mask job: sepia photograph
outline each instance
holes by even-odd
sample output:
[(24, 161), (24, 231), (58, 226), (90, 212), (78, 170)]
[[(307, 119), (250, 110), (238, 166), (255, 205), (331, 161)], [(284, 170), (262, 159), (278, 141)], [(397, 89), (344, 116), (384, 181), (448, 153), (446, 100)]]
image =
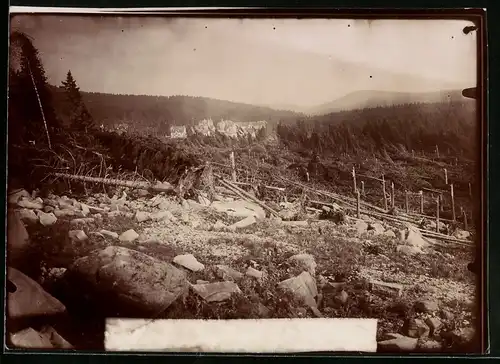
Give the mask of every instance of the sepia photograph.
[(483, 24), (477, 18), (403, 17), (322, 16), (218, 15), (158, 13), (63, 12), (11, 9), (9, 29), (6, 241), (6, 348), (10, 350), (143, 352), (294, 353), (353, 352), (380, 353), (481, 353), (484, 328), (482, 288), (485, 244), (482, 158), (484, 125), (481, 45)]

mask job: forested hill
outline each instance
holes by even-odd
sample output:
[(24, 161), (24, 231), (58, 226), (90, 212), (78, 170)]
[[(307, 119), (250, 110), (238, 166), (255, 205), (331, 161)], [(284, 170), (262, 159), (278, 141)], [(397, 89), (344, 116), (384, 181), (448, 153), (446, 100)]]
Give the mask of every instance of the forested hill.
[[(125, 123), (132, 124), (137, 127), (150, 127), (155, 128), (159, 131), (166, 130), (169, 125), (192, 125), (206, 118), (211, 118), (215, 122), (221, 119), (227, 119), (238, 122), (248, 122), (265, 120), (271, 124), (276, 124), (283, 119), (300, 117), (302, 115), (291, 111), (275, 110), (271, 108), (202, 97), (180, 96), (172, 96), (122, 95), (88, 92), (81, 92), (84, 101), (94, 119), (99, 124), (109, 125)], [(56, 110), (63, 104), (63, 92), (61, 88), (52, 86)]]

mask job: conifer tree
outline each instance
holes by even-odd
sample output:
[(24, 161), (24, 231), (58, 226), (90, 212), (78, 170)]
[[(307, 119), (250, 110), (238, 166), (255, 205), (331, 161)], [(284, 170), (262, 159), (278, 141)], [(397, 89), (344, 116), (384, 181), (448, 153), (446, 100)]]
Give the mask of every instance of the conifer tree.
[(66, 115), (70, 126), (73, 129), (87, 132), (94, 127), (94, 122), (83, 100), (79, 88), (69, 69), (66, 78), (66, 80), (62, 82), (63, 90), (64, 88), (67, 104), (67, 111)]

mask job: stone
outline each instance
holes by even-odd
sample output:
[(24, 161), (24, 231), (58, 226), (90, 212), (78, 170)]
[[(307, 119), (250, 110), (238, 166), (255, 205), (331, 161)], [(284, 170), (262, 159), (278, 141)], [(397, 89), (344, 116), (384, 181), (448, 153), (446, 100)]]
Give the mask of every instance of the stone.
[(44, 336), (48, 338), (53, 346), (53, 347), (61, 349), (73, 349), (73, 346), (56, 331), (53, 327), (49, 326), (43, 326), (39, 333)]
[[(54, 209), (53, 213), (57, 218), (68, 217), (72, 217), (76, 215), (76, 213), (74, 210), (68, 209), (61, 209), (55, 208), (57, 209)], [(83, 214), (82, 212), (82, 216), (83, 218)]]
[(167, 210), (163, 210), (155, 213), (151, 215), (151, 219), (154, 221), (176, 221), (177, 219), (171, 212)]
[(32, 328), (30, 327), (23, 330), (13, 334), (10, 334), (10, 340), (12, 344), (15, 348), (36, 349), (50, 349), (54, 348), (49, 338), (45, 335), (41, 334)]
[(260, 302), (258, 303), (257, 312), (259, 317), (262, 318), (268, 318), (270, 315), (270, 309), (261, 303)]
[(137, 191), (137, 196), (142, 197), (148, 197), (150, 193), (149, 192), (149, 191), (144, 189), (140, 189), (138, 190)]
[(469, 238), (471, 234), (470, 233), (470, 232), (458, 229), (453, 233), (453, 236), (458, 239), (462, 239), (464, 240)]
[(149, 213), (141, 211), (137, 211), (135, 215), (135, 218), (137, 222), (144, 222), (150, 219), (151, 217)]
[(361, 220), (357, 220), (355, 226), (357, 233), (360, 234), (364, 233), (368, 230), (368, 226), (369, 227), (367, 223)]
[(443, 310), (440, 311), (440, 316), (443, 320), (448, 321), (450, 321), (454, 319), (454, 314), (452, 312), (443, 309)]
[(124, 232), (119, 236), (119, 240), (122, 242), (132, 242), (139, 238), (139, 234), (132, 229), (130, 229)]
[(238, 286), (234, 282), (226, 281), (224, 282), (218, 282), (205, 284), (201, 284), (191, 285), (192, 289), (201, 297), (207, 302), (219, 302), (224, 301), (230, 298), (233, 294), (238, 293), (242, 293)]
[(303, 272), (299, 275), (280, 282), (278, 285), (278, 287), (284, 290), (289, 291), (294, 294), (297, 298), (301, 300), (307, 305), (312, 308), (317, 308), (315, 298), (318, 293), (316, 283), (313, 277), (307, 272)]
[(85, 215), (83, 216), (86, 216), (91, 213), (89, 206), (83, 203), (79, 204), (81, 205), (81, 209), (83, 214)]
[(215, 231), (219, 231), (223, 230), (227, 227), (221, 220), (217, 220), (215, 224), (213, 226), (213, 230)]
[(421, 253), (423, 253), (423, 251), (419, 248), (414, 246), (406, 245), (399, 245), (396, 247), (396, 251), (401, 253), (405, 255), (413, 255)]
[(18, 211), (20, 219), (24, 222), (32, 223), (36, 223), (40, 220), (39, 219), (37, 215), (33, 210), (24, 208)]
[(425, 322), (430, 329), (430, 336), (434, 336), (442, 327), (443, 325), (440, 319), (436, 317), (430, 317), (426, 319)]
[(43, 226), (50, 226), (56, 223), (57, 221), (57, 217), (53, 214), (55, 213), (46, 213), (42, 211), (38, 211), (38, 218), (40, 222)]
[(202, 271), (205, 267), (202, 263), (198, 262), (196, 258), (191, 254), (185, 254), (183, 255), (177, 255), (173, 260), (174, 263), (182, 266), (194, 272)]
[(45, 291), (39, 284), (18, 270), (10, 267), (7, 270), (7, 278), (11, 287), (8, 291), (8, 307), (7, 305), (8, 317), (11, 319), (24, 319), (32, 317), (36, 317), (57, 315), (66, 313), (66, 307), (58, 300)]
[(207, 284), (211, 282), (204, 280), (203, 280), (198, 280), (197, 279), (196, 284)]
[(434, 352), (440, 352), (442, 349), (442, 345), (440, 342), (433, 340), (420, 340), (418, 344), (418, 348), (423, 351)]
[(254, 268), (249, 266), (245, 274), (250, 277), (256, 278), (256, 279), (260, 280), (264, 278), (264, 272), (258, 270)]
[(420, 233), (420, 231), (413, 226), (409, 225), (408, 226), (408, 234), (405, 241), (406, 245), (407, 245), (420, 248), (424, 248), (429, 246), (431, 244), (424, 239)]
[(430, 332), (430, 328), (427, 326), (423, 320), (411, 318), (406, 320), (403, 326), (403, 331), (408, 337), (417, 338), (424, 338), (428, 337)]
[(78, 218), (71, 220), (70, 224), (73, 226), (90, 224), (95, 222), (95, 219), (91, 217), (87, 217), (89, 218)]
[(417, 301), (414, 306), (415, 310), (418, 312), (425, 312), (423, 313), (433, 312), (439, 310), (439, 306), (437, 301), (428, 299), (424, 299), (424, 300)]
[(210, 204), (210, 207), (216, 211), (225, 213), (229, 216), (236, 217), (245, 218), (249, 216), (254, 216), (258, 221), (266, 218), (266, 214), (263, 208), (256, 204), (247, 201), (241, 200), (227, 202), (215, 201)]
[(392, 230), (388, 230), (384, 232), (383, 235), (390, 238), (396, 238), (396, 235), (394, 231)]
[(467, 344), (471, 342), (475, 339), (475, 329), (471, 327), (466, 328), (458, 329), (452, 331), (451, 334), (452, 337), (454, 342), (460, 345), (465, 344)]
[(17, 262), (21, 263), (25, 260), (23, 258), (28, 251), (30, 241), (28, 233), (24, 224), (21, 220), (18, 212), (12, 209), (8, 209), (7, 214), (7, 258), (10, 265), (17, 265)]
[(237, 230), (246, 228), (256, 223), (257, 221), (255, 217), (256, 216), (249, 216), (235, 223), (230, 226), (229, 227), (230, 230)]
[(49, 213), (53, 213), (55, 211), (55, 207), (47, 205), (45, 205), (43, 209), (44, 212)]
[(398, 230), (398, 238), (400, 242), (404, 242), (406, 239), (406, 231), (402, 229), (400, 230)]
[(106, 212), (108, 211), (104, 208), (98, 207), (87, 205), (86, 205), (88, 208), (90, 212), (90, 213), (94, 214), (101, 213), (101, 214)]
[(315, 276), (315, 273), (317, 265), (314, 258), (315, 257), (310, 254), (297, 254), (290, 257), (288, 261), (294, 262), (300, 266), (308, 272), (313, 276)]
[(374, 234), (377, 235), (383, 234), (385, 232), (385, 228), (379, 223), (372, 223), (371, 225), (370, 223), (369, 229), (374, 231)]
[(87, 256), (77, 259), (68, 269), (72, 276), (76, 278), (76, 282), (80, 281), (91, 287), (91, 296), (99, 300), (109, 299), (113, 302), (119, 302), (125, 304), (134, 314), (143, 313), (151, 314), (161, 312), (168, 308), (171, 304), (188, 291), (189, 284), (183, 271), (164, 261), (157, 259), (138, 251), (117, 246), (110, 246), (102, 250), (96, 250)]
[(104, 236), (106, 236), (115, 239), (119, 239), (119, 237), (118, 233), (103, 229), (98, 232)]
[(88, 238), (86, 234), (83, 230), (70, 230), (68, 233), (68, 235), (71, 240), (78, 241), (82, 242), (87, 240)]
[(405, 352), (409, 352), (414, 351), (417, 347), (418, 343), (418, 339), (414, 338), (407, 337), (399, 334), (388, 334), (393, 338), (379, 342), (378, 343), (378, 348), (382, 351)]
[(369, 285), (370, 289), (373, 293), (386, 295), (391, 296), (400, 297), (404, 288), (403, 285), (395, 283), (389, 283), (375, 280), (371, 280)]
[(29, 199), (32, 197), (31, 196), (26, 190), (22, 189), (16, 189), (18, 190), (11, 191), (8, 195), (8, 203), (11, 204), (16, 204), (22, 199)]
[(237, 280), (242, 279), (244, 275), (241, 273), (237, 271), (226, 265), (218, 265), (216, 266), (219, 277), (225, 280)]
[(18, 206), (23, 208), (32, 209), (42, 210), (44, 206), (43, 203), (39, 202), (40, 201), (31, 200), (31, 198), (21, 197), (21, 198), (17, 203)]
[(344, 290), (343, 289), (340, 293), (335, 296), (335, 300), (341, 304), (343, 305), (343, 304), (347, 303), (349, 297), (348, 293)]

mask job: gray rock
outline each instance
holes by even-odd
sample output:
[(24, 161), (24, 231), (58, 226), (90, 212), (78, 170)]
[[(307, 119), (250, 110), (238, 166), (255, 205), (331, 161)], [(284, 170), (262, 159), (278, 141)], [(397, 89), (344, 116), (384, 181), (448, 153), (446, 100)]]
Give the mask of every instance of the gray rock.
[(205, 267), (202, 263), (198, 262), (196, 258), (191, 254), (185, 254), (183, 255), (178, 255), (174, 257), (173, 262), (190, 270), (194, 272), (202, 271)]
[(439, 310), (439, 305), (437, 301), (429, 299), (425, 299), (423, 300), (417, 301), (414, 306), (415, 310), (418, 312), (425, 312), (423, 313), (433, 312)]
[(47, 213), (40, 211), (38, 211), (38, 216), (40, 223), (44, 226), (50, 226), (56, 223), (57, 221), (57, 217), (52, 213)]
[(32, 328), (30, 327), (23, 330), (13, 334), (10, 334), (10, 340), (14, 348), (37, 349), (50, 349), (54, 348), (49, 338), (45, 335), (41, 334)]
[(391, 238), (396, 238), (396, 235), (394, 231), (392, 230), (388, 230), (384, 232), (383, 235), (388, 237)]
[(406, 245), (399, 245), (396, 247), (396, 251), (406, 255), (413, 255), (423, 253), (423, 251), (419, 248), (414, 246)]
[(73, 349), (73, 346), (56, 331), (53, 327), (49, 326), (44, 326), (40, 331), (39, 333), (44, 336), (48, 338), (53, 346), (53, 347), (61, 349)]
[(424, 239), (421, 234), (419, 230), (414, 227), (410, 225), (408, 225), (408, 234), (406, 238), (406, 245), (407, 245), (420, 248), (424, 248), (430, 246), (429, 242)]
[(22, 198), (29, 199), (31, 198), (31, 196), (26, 190), (22, 189), (18, 189), (18, 190), (11, 191), (8, 195), (8, 203), (11, 204), (17, 204)]
[(283, 281), (278, 284), (278, 288), (292, 292), (297, 298), (301, 300), (307, 305), (312, 308), (317, 308), (317, 306), (315, 298), (318, 293), (316, 283), (313, 277), (307, 272), (303, 272), (299, 275)]
[(434, 352), (439, 352), (442, 350), (442, 346), (443, 346), (440, 342), (433, 340), (420, 340), (418, 344), (418, 348), (423, 351)]
[(225, 280), (237, 280), (242, 279), (244, 275), (241, 273), (226, 265), (218, 265), (216, 266), (217, 270), (217, 275), (218, 273), (219, 277)]
[(151, 215), (151, 219), (154, 221), (176, 221), (177, 219), (170, 211), (166, 210), (162, 211), (160, 211)]
[(119, 240), (123, 242), (132, 242), (139, 238), (139, 234), (132, 229), (130, 229), (124, 232), (119, 236)]
[(403, 285), (395, 283), (389, 283), (375, 280), (371, 280), (373, 281), (370, 281), (370, 290), (374, 293), (386, 295), (391, 296), (400, 297), (404, 288)]
[(214, 283), (202, 284), (191, 285), (192, 289), (201, 297), (207, 302), (219, 302), (224, 301), (230, 298), (233, 294), (237, 293), (241, 293), (241, 291), (237, 285), (233, 282), (225, 281), (227, 282), (218, 282)]
[(18, 211), (19, 215), (19, 216), (23, 222), (33, 223), (37, 223), (39, 220), (38, 216), (37, 215), (33, 210), (24, 208)]
[(441, 329), (443, 325), (440, 319), (436, 317), (430, 317), (426, 319), (425, 322), (430, 329), (430, 335), (433, 336)]
[(357, 220), (355, 226), (357, 233), (360, 234), (367, 232), (369, 226), (366, 222), (361, 220)]
[(7, 270), (7, 278), (15, 288), (15, 292), (9, 292), (7, 297), (8, 303), (8, 317), (11, 319), (24, 319), (37, 316), (48, 316), (62, 314), (66, 313), (66, 307), (58, 300), (45, 291), (39, 284), (18, 270), (10, 267)]
[(452, 312), (443, 309), (442, 311), (441, 309), (440, 316), (441, 318), (446, 321), (450, 321), (454, 319), (454, 314)]
[(217, 220), (215, 224), (213, 226), (213, 230), (215, 231), (219, 231), (223, 230), (227, 227), (221, 220)]
[(137, 222), (144, 222), (150, 219), (151, 219), (151, 217), (149, 213), (141, 211), (137, 211), (135, 215), (135, 218)]
[(264, 278), (264, 272), (258, 270), (252, 267), (248, 267), (246, 272), (245, 274), (250, 277), (256, 278), (256, 279), (260, 280)]
[(31, 199), (31, 198), (22, 197), (20, 198), (22, 199), (18, 200), (17, 205), (20, 207), (30, 209), (35, 209), (42, 210), (44, 206), (43, 205), (43, 201), (42, 203), (38, 201), (32, 200)]
[(373, 230), (375, 235), (379, 235), (384, 233), (385, 232), (385, 228), (379, 223), (372, 223), (369, 228), (371, 229), (369, 230)]
[(101, 233), (104, 237), (105, 236), (115, 239), (118, 239), (119, 237), (118, 233), (103, 229), (103, 230), (100, 231), (100, 235)]
[(243, 229), (248, 227), (256, 223), (257, 221), (255, 217), (256, 216), (249, 216), (235, 223), (230, 226), (229, 227), (230, 230), (234, 230)]
[(82, 242), (87, 240), (89, 238), (83, 230), (70, 230), (68, 233), (68, 235), (71, 240), (78, 241)]
[(216, 201), (212, 202), (210, 206), (211, 208), (217, 210), (215, 211), (223, 212), (230, 216), (244, 218), (250, 216), (255, 216), (259, 220), (265, 219), (266, 214), (263, 208), (256, 204), (252, 203), (242, 200), (238, 200), (234, 201), (226, 202)]
[(423, 320), (411, 318), (406, 320), (403, 326), (403, 330), (405, 334), (409, 337), (416, 338), (424, 338), (428, 337), (430, 332), (430, 328), (427, 326)]
[(314, 258), (315, 257), (310, 254), (297, 254), (290, 257), (288, 261), (294, 262), (300, 266), (306, 271), (310, 273), (313, 276), (315, 276), (317, 264)]
[(399, 334), (388, 334), (393, 338), (379, 342), (378, 343), (378, 348), (384, 351), (405, 352), (409, 352), (414, 351), (417, 347), (418, 343), (418, 339), (414, 338), (407, 337)]
[(84, 225), (92, 223), (96, 222), (95, 221), (95, 219), (91, 217), (87, 217), (89, 218), (78, 218), (71, 220), (70, 224), (74, 226), (80, 225)]
[(187, 292), (189, 286), (184, 273), (169, 263), (156, 259), (144, 253), (118, 246), (110, 246), (105, 249), (93, 252), (89, 255), (77, 260), (68, 270), (75, 276), (92, 286), (96, 297), (110, 297), (132, 306), (139, 312), (155, 313), (165, 310), (176, 300)]

